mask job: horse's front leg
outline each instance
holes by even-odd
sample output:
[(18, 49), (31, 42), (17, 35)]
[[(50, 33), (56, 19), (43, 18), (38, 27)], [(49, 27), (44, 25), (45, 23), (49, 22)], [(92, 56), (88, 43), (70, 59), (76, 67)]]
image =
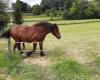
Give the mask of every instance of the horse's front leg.
[(36, 51), (37, 43), (33, 43), (33, 51), (31, 51), (27, 52), (27, 56), (29, 56), (34, 52)]
[(44, 52), (43, 51), (43, 42), (39, 42), (40, 50), (40, 56), (45, 56)]
[(33, 52), (36, 52), (37, 43), (33, 43)]
[(24, 51), (25, 49), (25, 43), (22, 43), (23, 49)]

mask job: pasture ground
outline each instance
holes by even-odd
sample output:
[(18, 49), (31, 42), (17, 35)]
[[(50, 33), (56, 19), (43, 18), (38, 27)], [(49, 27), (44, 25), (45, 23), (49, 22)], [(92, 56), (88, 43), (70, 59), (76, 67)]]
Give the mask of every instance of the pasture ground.
[[(14, 53), (13, 54), (12, 62), (10, 63), (8, 58), (7, 57), (7, 40), (5, 39), (0, 39), (0, 80), (100, 80), (100, 25), (99, 18), (97, 21), (96, 19), (90, 20), (65, 20), (67, 21), (58, 18), (52, 21), (51, 21), (47, 18), (40, 17), (36, 18), (37, 17), (32, 18), (28, 17), (25, 17), (25, 23), (23, 24), (30, 25), (31, 25), (35, 23), (36, 22), (43, 20), (48, 20), (49, 22), (56, 23), (59, 25), (60, 33), (61, 31), (62, 38), (61, 40), (57, 40), (52, 34), (48, 34), (44, 42), (44, 49), (46, 56), (44, 57), (40, 57), (39, 54), (39, 48), (37, 48), (37, 52), (32, 55), (32, 57), (28, 58), (24, 58), (24, 59), (20, 56), (18, 51), (17, 51)], [(26, 43), (26, 49), (31, 50), (32, 48), (32, 44), (30, 44)], [(12, 38), (12, 46), (14, 42)]]

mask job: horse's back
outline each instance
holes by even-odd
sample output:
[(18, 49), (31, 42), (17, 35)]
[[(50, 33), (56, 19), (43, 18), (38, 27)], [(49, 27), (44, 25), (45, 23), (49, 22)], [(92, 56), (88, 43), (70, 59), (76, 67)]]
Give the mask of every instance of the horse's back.
[(29, 42), (38, 41), (39, 40), (40, 32), (41, 31), (38, 27), (34, 26), (30, 26), (20, 25), (16, 25), (12, 27), (10, 32), (11, 34), (11, 36), (15, 41), (20, 42)]
[(29, 36), (29, 29), (31, 28), (24, 26), (20, 25), (16, 25), (12, 27), (10, 32), (12, 37), (15, 41), (21, 41), (23, 38), (23, 42), (25, 39), (26, 38)]

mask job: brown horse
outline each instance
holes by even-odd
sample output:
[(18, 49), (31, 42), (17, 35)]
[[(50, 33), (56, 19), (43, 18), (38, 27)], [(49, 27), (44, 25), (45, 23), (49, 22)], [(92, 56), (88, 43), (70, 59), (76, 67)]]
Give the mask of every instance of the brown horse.
[(14, 26), (9, 30), (1, 35), (1, 37), (5, 37), (8, 38), (12, 37), (15, 41), (15, 43), (14, 47), (17, 47), (20, 52), (21, 50), (20, 42), (26, 42), (31, 43), (31, 42), (35, 43), (33, 45), (35, 49), (33, 49), (34, 50), (26, 55), (30, 56), (34, 51), (35, 50), (36, 50), (36, 45), (38, 44), (33, 42), (38, 42), (39, 42), (40, 50), (40, 55), (43, 56), (45, 55), (43, 51), (43, 42), (45, 38), (48, 33), (51, 33), (58, 39), (62, 38), (61, 37), (58, 26), (56, 25), (58, 24), (54, 24), (46, 22), (39, 22), (41, 23), (37, 23), (31, 26), (17, 25)]

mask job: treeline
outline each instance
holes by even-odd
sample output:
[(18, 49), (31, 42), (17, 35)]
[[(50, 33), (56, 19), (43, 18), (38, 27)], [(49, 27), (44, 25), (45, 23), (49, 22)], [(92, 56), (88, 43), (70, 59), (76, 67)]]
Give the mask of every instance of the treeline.
[[(20, 6), (23, 13), (29, 13), (29, 12), (33, 14), (34, 15), (46, 14), (48, 16), (52, 18), (53, 17), (60, 16), (64, 18), (62, 19), (90, 19), (94, 18), (99, 19), (100, 17), (100, 0), (42, 0), (40, 5), (37, 4), (32, 6), (32, 7), (28, 4), (22, 1), (20, 1), (20, 5), (22, 6)], [(13, 6), (14, 8), (14, 4), (13, 2)]]
[[(32, 7), (28, 4), (22, 1), (18, 0), (16, 1), (20, 1), (18, 3), (19, 6), (20, 4), (20, 8), (23, 13), (31, 13), (32, 11)], [(17, 3), (13, 3), (12, 6), (13, 8), (17, 7), (14, 5)]]
[(61, 16), (65, 19), (90, 19), (95, 18), (99, 19), (100, 17), (100, 0), (42, 0), (40, 5), (35, 5), (31, 8), (33, 8), (33, 14), (35, 15), (39, 15), (45, 13), (48, 15), (46, 16), (52, 16), (50, 17), (57, 16)]

